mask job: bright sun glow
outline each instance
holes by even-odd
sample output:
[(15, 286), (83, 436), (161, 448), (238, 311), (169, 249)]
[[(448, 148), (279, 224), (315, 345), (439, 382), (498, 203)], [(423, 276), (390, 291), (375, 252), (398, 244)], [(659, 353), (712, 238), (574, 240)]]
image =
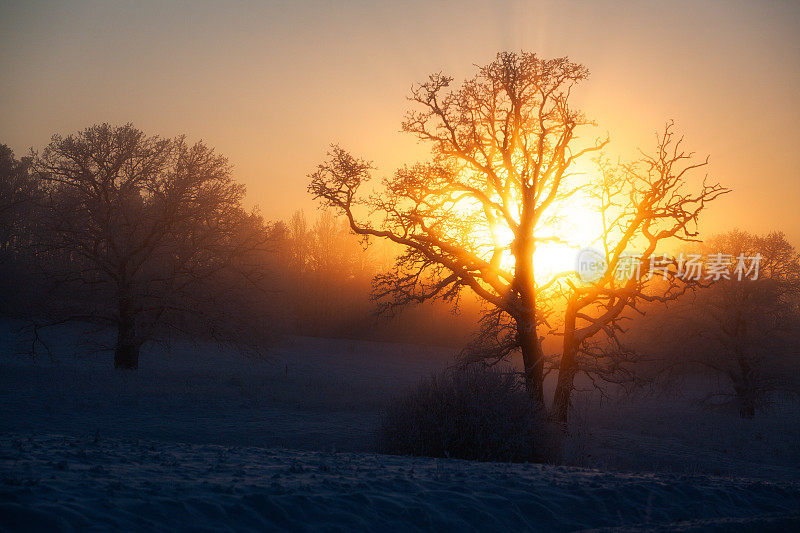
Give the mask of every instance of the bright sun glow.
[[(557, 214), (558, 220), (547, 226), (539, 229), (537, 237), (542, 238), (557, 237), (560, 242), (539, 242), (534, 257), (534, 270), (537, 283), (545, 283), (559, 273), (575, 270), (576, 257), (580, 248), (595, 245), (602, 232), (602, 220), (598, 211), (592, 207), (592, 200), (586, 196), (576, 192), (567, 202), (552, 207), (551, 212)], [(514, 270), (514, 258), (509, 249), (514, 236), (510, 228), (501, 223), (492, 228), (492, 238), (495, 246), (504, 249), (501, 264), (506, 270)]]

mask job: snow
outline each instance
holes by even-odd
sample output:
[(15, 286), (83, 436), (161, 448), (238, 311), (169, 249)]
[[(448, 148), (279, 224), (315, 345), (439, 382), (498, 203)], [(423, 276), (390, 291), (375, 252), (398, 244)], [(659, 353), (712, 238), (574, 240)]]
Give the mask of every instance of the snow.
[(141, 357), (139, 370), (130, 373), (114, 371), (108, 353), (74, 356), (68, 353), (56, 354), (54, 362), (42, 354), (35, 361), (8, 348), (0, 361), (0, 431), (46, 431), (73, 434), (99, 434), (184, 442), (317, 449), (370, 450), (379, 413), (388, 396), (397, 394), (423, 377), (451, 363), (452, 350), (351, 341), (300, 338), (292, 339), (277, 347), (269, 360), (249, 359), (238, 354), (218, 350), (215, 346), (174, 345), (169, 355), (158, 347), (150, 347)]
[(85, 527), (174, 531), (192, 526), (209, 530), (273, 529), (320, 531), (350, 529), (479, 530), (509, 528), (531, 530), (565, 531), (616, 526), (677, 526), (690, 529), (702, 526), (739, 524), (781, 526), (800, 525), (800, 485), (790, 482), (773, 482), (694, 475), (615, 474), (572, 468), (541, 465), (516, 465), (357, 454), (156, 442), (151, 441), (44, 436), (29, 438), (14, 436), (4, 439), (0, 449), (2, 478), (0, 524), (6, 527), (81, 529)]
[(312, 338), (286, 339), (267, 360), (250, 359), (212, 346), (175, 344), (170, 351), (148, 346), (136, 372), (114, 372), (109, 354), (67, 350), (69, 330), (54, 334), (48, 343), (55, 353), (34, 358), (19, 354), (8, 323), (0, 336), (0, 530), (20, 531), (89, 529), (150, 530), (347, 530), (351, 529), (482, 530), (510, 527), (525, 530), (567, 531), (598, 528), (704, 531), (800, 528), (800, 412), (794, 403), (749, 422), (729, 414), (705, 412), (678, 399), (656, 398), (600, 402), (595, 398), (579, 398), (576, 419), (564, 441), (564, 466), (485, 463), (376, 455), (373, 435), (385, 401), (426, 375), (452, 364), (452, 349)]

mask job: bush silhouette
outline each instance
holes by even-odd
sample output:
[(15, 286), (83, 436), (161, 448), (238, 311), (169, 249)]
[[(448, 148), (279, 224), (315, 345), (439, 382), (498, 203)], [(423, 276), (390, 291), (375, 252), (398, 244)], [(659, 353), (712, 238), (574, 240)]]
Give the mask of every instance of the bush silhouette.
[(462, 370), (450, 370), (424, 380), (405, 395), (394, 400), (387, 406), (378, 435), (378, 450), (387, 454), (453, 458), (483, 461), (524, 462), (542, 462), (552, 458), (555, 448), (555, 433), (513, 372), (479, 368), (470, 368)]

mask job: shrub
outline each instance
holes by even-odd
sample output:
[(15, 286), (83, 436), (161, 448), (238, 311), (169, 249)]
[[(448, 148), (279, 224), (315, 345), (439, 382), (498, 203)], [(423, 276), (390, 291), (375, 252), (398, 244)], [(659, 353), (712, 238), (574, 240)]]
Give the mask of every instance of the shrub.
[(387, 406), (378, 435), (378, 450), (387, 454), (454, 458), (483, 461), (524, 462), (539, 462), (549, 460), (554, 456), (556, 434), (542, 413), (538, 411), (513, 372), (479, 368), (470, 368), (463, 370), (450, 370), (424, 380), (405, 395), (394, 400)]

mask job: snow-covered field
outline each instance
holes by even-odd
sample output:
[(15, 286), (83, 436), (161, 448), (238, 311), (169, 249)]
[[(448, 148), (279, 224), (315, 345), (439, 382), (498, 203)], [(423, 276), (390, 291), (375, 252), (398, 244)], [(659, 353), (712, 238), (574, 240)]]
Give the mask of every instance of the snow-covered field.
[(452, 350), (340, 340), (297, 338), (284, 341), (265, 362), (211, 348), (176, 344), (170, 354), (149, 347), (135, 373), (114, 372), (108, 352), (76, 356), (65, 351), (32, 359), (18, 354), (7, 324), (0, 343), (0, 530), (100, 529), (147, 530), (250, 529), (331, 530), (354, 528), (480, 530), (504, 528), (554, 530), (605, 528), (746, 531), (758, 526), (786, 530), (800, 527), (800, 414), (793, 404), (749, 422), (728, 413), (708, 413), (681, 402), (657, 398), (616, 403), (578, 402), (580, 425), (572, 427), (564, 442), (563, 466), (497, 464), (374, 455), (373, 434), (386, 399), (451, 362)]
[(57, 352), (53, 360), (42, 354), (35, 361), (24, 355), (14, 355), (10, 341), (0, 360), (0, 431), (54, 432), (75, 435), (123, 436), (181, 442), (329, 450), (366, 451), (372, 448), (374, 430), (386, 398), (451, 363), (451, 350), (351, 341), (300, 338), (290, 339), (277, 347), (269, 360), (257, 360), (222, 351), (215, 346), (174, 345), (169, 355), (155, 345), (144, 352), (137, 372), (116, 372), (109, 352), (77, 356)]
[(0, 527), (23, 530), (81, 529), (202, 530), (280, 529), (318, 531), (348, 530), (530, 530), (563, 531), (622, 526), (629, 529), (659, 527), (684, 530), (749, 530), (755, 525), (786, 529), (800, 525), (800, 486), (796, 483), (728, 479), (698, 475), (656, 475), (616, 474), (554, 466), (497, 464), (359, 454), (171, 443), (158, 441), (50, 436), (25, 437), (5, 436), (0, 447), (2, 482), (0, 489)]

